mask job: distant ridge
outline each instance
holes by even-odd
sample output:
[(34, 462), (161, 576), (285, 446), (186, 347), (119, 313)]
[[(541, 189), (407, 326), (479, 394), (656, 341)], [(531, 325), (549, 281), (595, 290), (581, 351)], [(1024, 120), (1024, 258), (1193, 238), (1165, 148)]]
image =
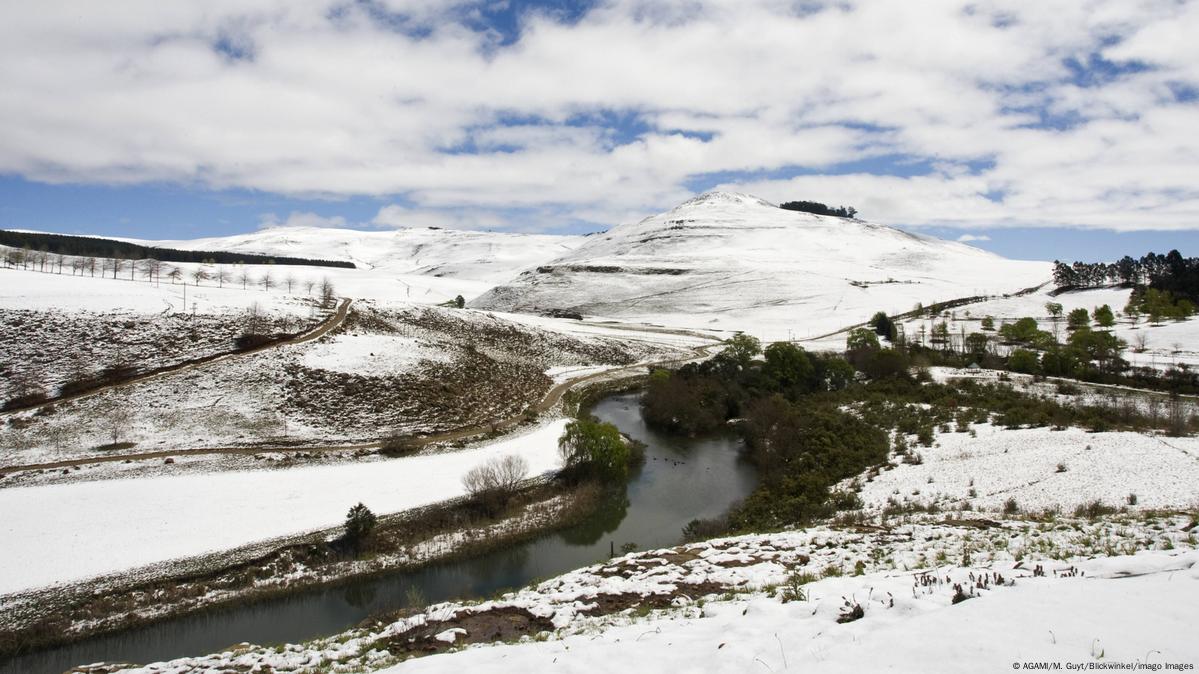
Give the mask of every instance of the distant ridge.
[(189, 250), (152, 246), (106, 238), (5, 230), (0, 230), (0, 245), (69, 256), (135, 259), (152, 259), (169, 262), (201, 263), (210, 261), (222, 264), (266, 264), (316, 266), (355, 269), (355, 263), (347, 261), (314, 259), (285, 256), (263, 255), (214, 250)]

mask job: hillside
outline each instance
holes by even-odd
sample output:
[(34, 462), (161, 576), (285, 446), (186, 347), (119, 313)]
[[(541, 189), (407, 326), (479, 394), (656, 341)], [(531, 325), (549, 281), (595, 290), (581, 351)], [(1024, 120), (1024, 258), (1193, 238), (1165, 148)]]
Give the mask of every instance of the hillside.
[(1012, 261), (966, 245), (908, 233), (892, 227), (855, 220), (784, 210), (753, 196), (716, 191), (694, 198), (667, 212), (596, 235), (569, 252), (483, 294), (470, 304), (476, 308), (526, 312), (569, 310), (584, 314), (641, 320), (681, 327), (748, 331), (768, 339), (811, 337), (869, 317), (874, 311), (903, 312), (918, 302), (927, 304), (965, 296), (1009, 293), (1040, 284), (1050, 279), (1049, 263)]
[(425, 228), (407, 228), (384, 231), (362, 231), (335, 228), (283, 227), (260, 230), (250, 234), (190, 240), (143, 242), (149, 244), (187, 250), (200, 249), (349, 261), (367, 271), (414, 274), (498, 283), (508, 279), (520, 271), (567, 253), (582, 243), (583, 237), (520, 234)]

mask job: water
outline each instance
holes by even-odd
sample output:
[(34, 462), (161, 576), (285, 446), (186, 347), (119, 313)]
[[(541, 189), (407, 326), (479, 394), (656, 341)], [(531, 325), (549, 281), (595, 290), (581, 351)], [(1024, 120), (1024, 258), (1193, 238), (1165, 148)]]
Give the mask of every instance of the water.
[(191, 655), (207, 654), (243, 641), (260, 644), (291, 643), (340, 632), (372, 614), (404, 607), (413, 588), (430, 603), (451, 599), (489, 596), (501, 589), (515, 588), (608, 558), (610, 547), (633, 543), (643, 550), (677, 544), (683, 526), (692, 519), (717, 516), (753, 489), (757, 480), (753, 469), (738, 458), (740, 441), (732, 437), (680, 438), (656, 432), (643, 424), (636, 393), (611, 396), (597, 403), (592, 412), (602, 420), (613, 423), (626, 434), (647, 444), (645, 466), (631, 476), (624, 494), (610, 500), (582, 524), (511, 548), (473, 558), (303, 592), (289, 596), (160, 622), (148, 626), (18, 658), (0, 664), (0, 674), (59, 673), (80, 664), (103, 661), (147, 663)]

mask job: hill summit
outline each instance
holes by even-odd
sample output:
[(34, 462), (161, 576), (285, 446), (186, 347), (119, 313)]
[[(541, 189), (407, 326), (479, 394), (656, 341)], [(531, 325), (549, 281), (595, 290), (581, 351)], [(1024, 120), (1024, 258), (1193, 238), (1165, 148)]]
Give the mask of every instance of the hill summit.
[(666, 212), (592, 236), (579, 247), (481, 295), (471, 307), (518, 312), (566, 311), (681, 327), (746, 330), (766, 339), (813, 336), (867, 319), (874, 311), (903, 312), (919, 302), (926, 304), (966, 296), (1008, 293), (1043, 283), (1050, 278), (1050, 263), (1009, 260), (973, 247), (865, 221), (785, 210), (755, 196), (732, 192), (709, 192), (687, 201)]

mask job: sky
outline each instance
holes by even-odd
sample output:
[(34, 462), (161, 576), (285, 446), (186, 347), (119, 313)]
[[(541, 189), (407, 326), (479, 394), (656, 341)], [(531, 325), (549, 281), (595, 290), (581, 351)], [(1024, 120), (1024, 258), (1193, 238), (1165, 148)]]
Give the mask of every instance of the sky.
[(213, 236), (295, 225), (371, 228), (418, 226), (571, 233), (596, 231), (668, 209), (699, 192), (717, 189), (747, 192), (775, 202), (803, 199), (856, 206), (862, 218), (970, 243), (1014, 258), (1098, 260), (1173, 248), (1199, 256), (1199, 41), (1199, 0), (1043, 0), (1035, 2), (847, 0), (596, 0), (591, 2), (411, 0), (114, 0), (106, 3), (44, 0), (0, 5), (0, 227), (164, 239)]

